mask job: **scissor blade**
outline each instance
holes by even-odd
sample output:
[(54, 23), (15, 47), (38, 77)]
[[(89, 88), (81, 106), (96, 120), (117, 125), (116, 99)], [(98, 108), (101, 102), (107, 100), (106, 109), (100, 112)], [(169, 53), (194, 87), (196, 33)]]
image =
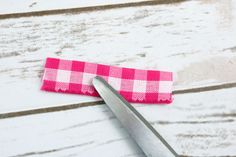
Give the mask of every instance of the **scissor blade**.
[(142, 150), (145, 154), (148, 157), (178, 157), (178, 155), (174, 150), (164, 139), (144, 118), (135, 108), (131, 105), (108, 84), (103, 78), (99, 77), (95, 77), (93, 80), (93, 84), (95, 88), (100, 95), (108, 106), (130, 135)]

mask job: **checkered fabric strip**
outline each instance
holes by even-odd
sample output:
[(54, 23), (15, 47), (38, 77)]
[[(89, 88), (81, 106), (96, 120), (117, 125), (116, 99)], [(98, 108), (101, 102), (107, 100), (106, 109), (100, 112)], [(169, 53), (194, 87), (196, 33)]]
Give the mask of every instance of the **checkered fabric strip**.
[(70, 93), (87, 95), (94, 96), (99, 96), (92, 84), (92, 79), (96, 76), (101, 76), (129, 102), (140, 103), (145, 103), (154, 104), (159, 103), (163, 104), (172, 102), (172, 86), (173, 82), (172, 77), (172, 72), (149, 70), (134, 69), (128, 68), (105, 65), (99, 64), (80, 61), (59, 59), (57, 58), (47, 58), (46, 61), (42, 82), (42, 90), (57, 92)]

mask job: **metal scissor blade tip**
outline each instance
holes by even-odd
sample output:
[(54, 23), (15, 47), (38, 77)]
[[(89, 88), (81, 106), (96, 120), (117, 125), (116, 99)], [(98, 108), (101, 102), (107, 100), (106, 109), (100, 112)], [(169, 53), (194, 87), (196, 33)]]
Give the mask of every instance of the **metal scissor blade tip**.
[(92, 83), (93, 84), (95, 88), (102, 83), (101, 82), (105, 83), (104, 82), (104, 81), (101, 77), (97, 76), (93, 78)]
[(95, 77), (94, 77), (92, 81), (93, 85), (96, 84), (97, 84), (98, 80), (99, 82), (99, 77), (97, 76)]

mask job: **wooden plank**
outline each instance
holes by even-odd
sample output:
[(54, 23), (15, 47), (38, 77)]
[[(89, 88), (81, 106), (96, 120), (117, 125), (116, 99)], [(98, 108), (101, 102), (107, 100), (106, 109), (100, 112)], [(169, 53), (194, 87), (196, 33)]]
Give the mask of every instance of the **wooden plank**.
[[(80, 7), (80, 8), (84, 7), (99, 6), (106, 5), (119, 4), (131, 2), (139, 2), (144, 0), (123, 0), (113, 1), (99, 0), (93, 1), (95, 0), (84, 0), (76, 1), (70, 0), (64, 1), (58, 0), (60, 1), (52, 0), (49, 2), (45, 0), (39, 0), (35, 1), (29, 0), (25, 0), (20, 3), (15, 0), (2, 0), (0, 3), (1, 8), (0, 10), (0, 14), (5, 14), (18, 13), (29, 12), (38, 11), (51, 10), (60, 9), (75, 8)], [(11, 5), (15, 3), (17, 3), (17, 5)]]
[(176, 3), (185, 1), (187, 0), (124, 0), (108, 1), (102, 0), (90, 1), (92, 0), (86, 1), (75, 1), (71, 0), (65, 1), (57, 1), (53, 0), (49, 2), (44, 0), (39, 0), (36, 2), (32, 2), (31, 0), (27, 0), (22, 2), (18, 5), (12, 8), (13, 4), (17, 2), (14, 0), (7, 1), (3, 0), (4, 1), (0, 1), (0, 19), (13, 18), (25, 17), (34, 16), (38, 16), (49, 15), (67, 13), (75, 13), (91, 11), (95, 11), (102, 10), (119, 8), (128, 7), (134, 7), (150, 5), (165, 4)]
[[(236, 32), (234, 28), (236, 27), (235, 9), (236, 1), (190, 1), (184, 3), (176, 4), (136, 7), (84, 13), (76, 14), (69, 14), (35, 17), (0, 20), (1, 37), (0, 42), (0, 88), (1, 102), (0, 113), (4, 113), (59, 105), (93, 101), (100, 100), (96, 98), (76, 95), (70, 95), (45, 92), (40, 91), (40, 85), (44, 61), (46, 57), (58, 57), (81, 60), (113, 65), (149, 69), (157, 69), (174, 71), (176, 77), (174, 85), (175, 90), (209, 86), (214, 85), (235, 83), (236, 55), (235, 51), (236, 43)], [(199, 11), (195, 14), (195, 9)]]
[[(104, 104), (101, 106), (87, 107), (74, 110), (27, 116), (15, 118), (4, 119), (0, 120), (0, 151), (1, 157), (14, 157), (37, 156), (41, 155), (46, 156), (62, 156), (67, 157), (71, 156), (90, 157), (94, 157), (101, 153), (103, 157), (109, 156), (124, 157), (143, 157), (143, 155), (113, 115)], [(180, 155), (185, 156), (195, 156), (236, 157), (236, 139), (236, 112), (235, 108), (236, 96), (235, 98), (236, 88), (227, 89), (191, 94), (177, 95), (173, 105), (163, 106), (148, 105), (150, 106), (135, 105), (139, 112), (152, 124)]]

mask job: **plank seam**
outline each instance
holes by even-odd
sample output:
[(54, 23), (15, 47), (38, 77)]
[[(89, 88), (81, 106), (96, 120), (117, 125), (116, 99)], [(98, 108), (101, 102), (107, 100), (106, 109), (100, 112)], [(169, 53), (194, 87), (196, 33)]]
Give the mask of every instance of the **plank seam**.
[(15, 13), (4, 14), (0, 14), (0, 19), (18, 18), (22, 17), (41, 16), (50, 15), (65, 14), (69, 14), (85, 12), (97, 11), (104, 10), (120, 8), (132, 7), (147, 6), (164, 4), (177, 3), (185, 1), (188, 1), (186, 0), (148, 0), (150, 1), (133, 2), (117, 4), (113, 4), (96, 6), (92, 6), (76, 8), (58, 9), (51, 10), (35, 11), (31, 12)]
[[(40, 114), (45, 113), (62, 111), (76, 109), (82, 107), (95, 106), (104, 104), (104, 101), (94, 101), (94, 102), (76, 103), (78, 104), (63, 105), (54, 107), (50, 107), (35, 109), (20, 111), (15, 112), (1, 113), (0, 115), (0, 119), (12, 118), (17, 117), (31, 115), (36, 114)], [(231, 82), (233, 83), (228, 83), (217, 85), (208, 86), (204, 87), (200, 87), (188, 89), (182, 89), (174, 90), (173, 93), (175, 95), (180, 94), (195, 93), (211, 91), (223, 89), (232, 88), (236, 87), (236, 82)]]

